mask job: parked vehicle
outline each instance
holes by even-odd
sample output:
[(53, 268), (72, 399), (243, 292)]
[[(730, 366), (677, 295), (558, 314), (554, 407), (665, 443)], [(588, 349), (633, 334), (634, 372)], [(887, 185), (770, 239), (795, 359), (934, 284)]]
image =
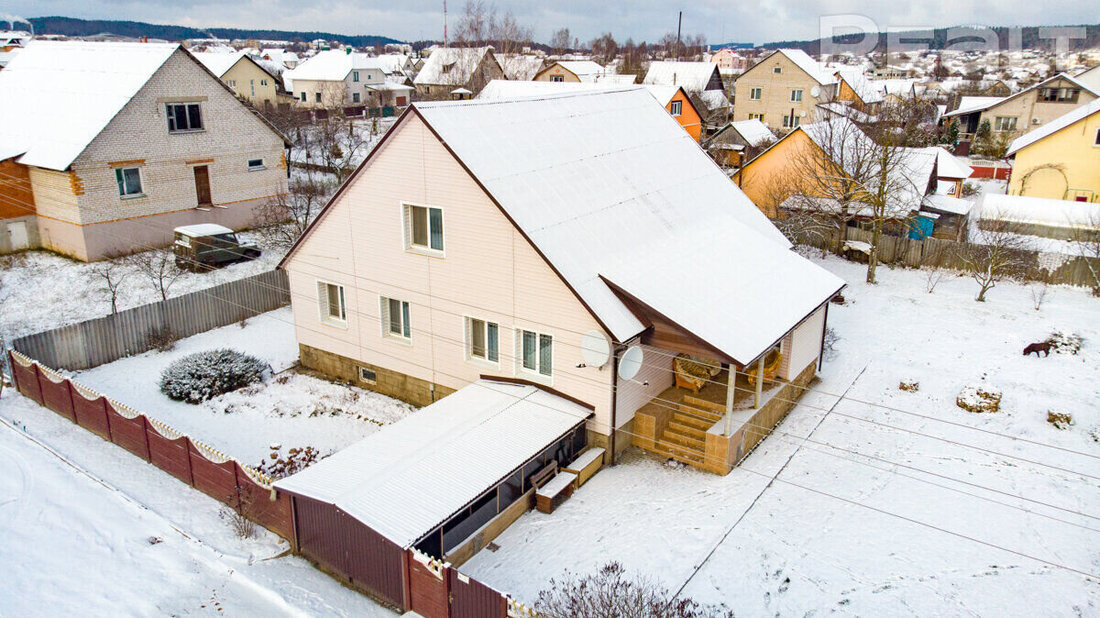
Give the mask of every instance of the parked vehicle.
[(245, 245), (240, 244), (233, 230), (217, 224), (197, 224), (174, 228), (175, 238), (173, 246), (176, 265), (181, 268), (195, 271), (212, 269), (231, 263), (259, 258), (261, 251), (257, 246), (249, 244)]

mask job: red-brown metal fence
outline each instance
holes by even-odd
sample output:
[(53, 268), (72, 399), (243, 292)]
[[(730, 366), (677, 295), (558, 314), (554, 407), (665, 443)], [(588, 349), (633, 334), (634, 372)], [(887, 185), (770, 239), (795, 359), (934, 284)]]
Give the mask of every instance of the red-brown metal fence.
[(228, 505), (243, 515), (289, 540), (293, 538), (292, 514), (289, 496), (271, 489), (271, 480), (260, 473), (215, 450), (148, 417), (79, 385), (17, 352), (11, 351), (10, 356), (14, 384), (20, 393), (80, 426), (155, 465), (185, 483)]
[(259, 524), (291, 541), (297, 552), (314, 561), (326, 571), (381, 600), (405, 610), (413, 610), (428, 618), (534, 617), (535, 613), (490, 587), (464, 575), (446, 563), (410, 548), (405, 550), (331, 504), (279, 492), (271, 486), (271, 480), (255, 470), (151, 418), (80, 385), (16, 351), (9, 352), (15, 387), (20, 393), (108, 441), (157, 466), (183, 482), (225, 504)]

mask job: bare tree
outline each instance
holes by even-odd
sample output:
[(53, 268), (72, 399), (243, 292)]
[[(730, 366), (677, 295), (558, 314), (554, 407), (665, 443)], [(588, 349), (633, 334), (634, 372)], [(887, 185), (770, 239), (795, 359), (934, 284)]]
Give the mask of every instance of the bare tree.
[(1022, 276), (1028, 271), (1028, 263), (1025, 240), (1014, 225), (997, 220), (996, 213), (982, 212), (982, 219), (971, 232), (971, 241), (958, 245), (959, 259), (966, 268), (970, 275), (980, 286), (976, 301), (985, 302), (987, 292), (1004, 279)]
[(842, 231), (837, 218), (829, 215), (811, 211), (794, 211), (774, 219), (772, 223), (797, 247), (814, 247), (820, 249), (823, 258), (829, 249), (834, 247)]
[[(456, 28), (456, 45), (460, 47), (477, 47), (491, 44), (497, 53), (520, 53), (523, 47), (530, 45), (532, 37), (532, 29), (519, 23), (510, 10), (501, 13), (495, 4), (487, 3), (483, 0), (468, 0)], [(569, 37), (567, 28), (564, 36)]]
[(308, 163), (322, 166), (327, 171), (335, 175), (337, 184), (343, 182), (366, 153), (370, 143), (370, 138), (357, 129), (353, 120), (340, 113), (332, 113), (302, 132), (302, 140), (298, 145), (301, 152), (304, 152)]
[(551, 579), (550, 588), (540, 592), (535, 608), (538, 614), (554, 618), (733, 618), (733, 612), (721, 606), (703, 605), (691, 599), (674, 597), (662, 586), (643, 577), (629, 578), (620, 563), (612, 562), (600, 568), (597, 573), (581, 577), (567, 572), (562, 579)]
[(591, 42), (592, 60), (602, 65), (606, 65), (612, 62), (619, 53), (619, 47), (612, 34), (608, 32), (595, 39)]
[(126, 258), (134, 267), (138, 275), (147, 280), (158, 292), (163, 300), (167, 300), (170, 289), (184, 272), (176, 266), (174, 253), (171, 248), (166, 249), (158, 249), (137, 253)]
[(1100, 296), (1100, 212), (1094, 210), (1082, 224), (1074, 227), (1073, 239), (1080, 249), (1081, 257), (1085, 264), (1092, 281), (1092, 292), (1094, 296)]
[(110, 301), (112, 314), (118, 313), (118, 301), (125, 281), (132, 272), (125, 260), (116, 255), (108, 255), (104, 260), (93, 263), (89, 270), (92, 276), (98, 279), (102, 286), (100, 290), (108, 294)]
[(552, 53), (558, 55), (563, 54), (569, 50), (572, 42), (572, 37), (569, 28), (562, 28), (555, 31), (550, 41), (550, 45)]
[(259, 210), (259, 217), (262, 223), (260, 234), (268, 244), (288, 250), (301, 236), (323, 208), (336, 185), (319, 173), (308, 170), (291, 182), (287, 191), (281, 192), (264, 203)]

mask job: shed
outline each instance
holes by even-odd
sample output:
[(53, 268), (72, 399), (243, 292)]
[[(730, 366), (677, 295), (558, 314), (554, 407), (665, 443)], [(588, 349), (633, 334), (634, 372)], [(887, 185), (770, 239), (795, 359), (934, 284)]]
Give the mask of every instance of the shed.
[(591, 415), (591, 408), (533, 385), (481, 379), (294, 475), (277, 481), (274, 486), (291, 495), (295, 542), (299, 552), (356, 587), (400, 607), (409, 608), (410, 548), (440, 559), (519, 500), (530, 499), (530, 477), (553, 460), (564, 466), (585, 448), (585, 422)]

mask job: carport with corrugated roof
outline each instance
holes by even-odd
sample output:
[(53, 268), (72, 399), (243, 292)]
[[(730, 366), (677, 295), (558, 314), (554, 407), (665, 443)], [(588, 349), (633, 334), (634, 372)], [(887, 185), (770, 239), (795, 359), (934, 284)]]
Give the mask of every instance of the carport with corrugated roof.
[(412, 609), (410, 548), (439, 559), (527, 494), (531, 487), (531, 476), (553, 461), (563, 466), (585, 448), (585, 422), (592, 414), (591, 407), (534, 385), (481, 379), (292, 476), (277, 481), (274, 486), (292, 496), (296, 550), (332, 574), (378, 598), (403, 609)]

